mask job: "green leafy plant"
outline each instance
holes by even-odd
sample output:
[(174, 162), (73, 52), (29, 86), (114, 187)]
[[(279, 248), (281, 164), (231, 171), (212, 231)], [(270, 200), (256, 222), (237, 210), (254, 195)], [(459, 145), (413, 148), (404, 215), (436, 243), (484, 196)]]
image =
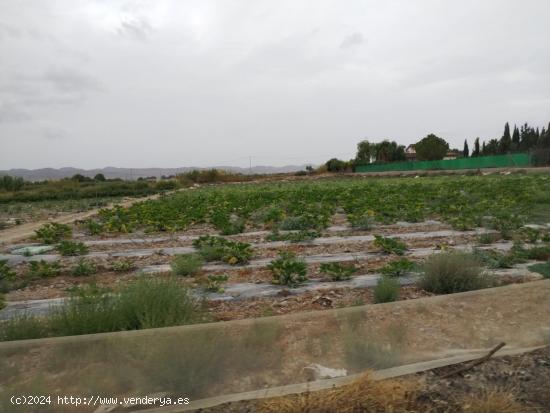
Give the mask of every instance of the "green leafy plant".
[(172, 271), (175, 275), (186, 276), (191, 276), (197, 274), (202, 268), (203, 263), (203, 259), (200, 255), (196, 254), (186, 254), (175, 256), (171, 264)]
[(8, 264), (8, 260), (0, 260), (0, 281), (5, 280), (7, 280), (15, 278), (16, 274), (16, 272), (12, 270), (10, 266)]
[(528, 267), (529, 271), (540, 273), (545, 278), (550, 278), (550, 261), (549, 261), (545, 263), (540, 263), (534, 264)]
[(540, 230), (534, 228), (528, 227), (524, 227), (519, 230), (519, 238), (525, 242), (534, 244), (535, 243), (541, 238), (541, 234)]
[(309, 217), (301, 215), (302, 216), (291, 216), (284, 219), (279, 223), (278, 228), (280, 230), (306, 230), (318, 227), (317, 226), (317, 223)]
[(279, 257), (271, 262), (268, 266), (272, 273), (273, 277), (273, 284), (285, 285), (291, 287), (295, 287), (307, 280), (307, 266), (305, 262), (297, 258), (294, 253), (286, 251), (279, 252)]
[(398, 239), (386, 237), (379, 235), (375, 235), (374, 245), (379, 248), (384, 252), (390, 254), (403, 255), (407, 249), (407, 245)]
[(510, 268), (523, 260), (517, 257), (512, 254), (506, 254), (495, 250), (487, 249), (477, 249), (477, 248), (473, 250), (473, 256), (481, 263), (489, 268), (493, 269), (504, 268)]
[(89, 276), (94, 274), (97, 272), (97, 268), (94, 263), (91, 262), (84, 259), (80, 259), (78, 262), (71, 270), (72, 275), (77, 276)]
[(397, 300), (399, 296), (400, 286), (399, 282), (393, 278), (385, 276), (382, 276), (378, 281), (373, 291), (374, 302), (379, 303), (392, 302)]
[(84, 227), (88, 233), (88, 234), (93, 235), (98, 235), (104, 232), (105, 230), (103, 224), (97, 221), (92, 219), (87, 219), (89, 220), (84, 221)]
[(352, 265), (344, 265), (334, 262), (336, 263), (322, 263), (320, 266), (320, 271), (330, 276), (331, 281), (338, 281), (350, 279), (352, 275), (359, 270)]
[(193, 246), (198, 249), (200, 255), (207, 261), (212, 261), (221, 260), (231, 265), (244, 264), (248, 263), (253, 254), (250, 244), (246, 243), (231, 241), (221, 237), (205, 235), (201, 237), (193, 242)]
[(413, 270), (415, 266), (414, 262), (413, 262), (405, 258), (394, 261), (387, 264), (381, 268), (381, 274), (392, 277), (398, 277), (403, 276), (409, 273)]
[(226, 275), (208, 275), (205, 280), (205, 290), (211, 292), (219, 293), (223, 293), (224, 291), (223, 284), (230, 278)]
[(120, 259), (118, 260), (113, 262), (111, 266), (111, 269), (116, 272), (128, 272), (132, 270), (136, 267), (134, 262), (132, 260), (128, 259)]
[(56, 262), (49, 263), (49, 262), (42, 260), (38, 261), (29, 261), (29, 267), (27, 272), (27, 276), (31, 278), (46, 278), (55, 277), (59, 275), (61, 271), (60, 265)]
[(63, 256), (75, 256), (86, 255), (89, 251), (88, 247), (84, 243), (67, 240), (62, 240), (57, 244), (56, 248), (59, 253)]
[(47, 223), (37, 230), (35, 230), (36, 237), (41, 241), (46, 244), (54, 244), (64, 239), (70, 238), (72, 235), (72, 230), (68, 225), (56, 223)]
[(489, 287), (494, 284), (493, 280), (483, 269), (479, 260), (472, 254), (460, 252), (450, 252), (431, 255), (425, 262), (423, 266), (423, 274), (419, 282), (419, 286), (423, 289), (427, 291), (439, 294), (448, 294), (480, 289)]

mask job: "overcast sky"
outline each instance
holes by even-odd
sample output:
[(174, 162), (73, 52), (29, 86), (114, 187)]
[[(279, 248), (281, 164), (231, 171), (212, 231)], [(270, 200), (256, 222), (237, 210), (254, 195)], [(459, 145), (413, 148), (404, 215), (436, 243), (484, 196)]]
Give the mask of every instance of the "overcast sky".
[(201, 0), (148, 1), (0, 0), (0, 169), (74, 166), (88, 168), (109, 166), (132, 167), (167, 167), (223, 165), (247, 166), (251, 155), (253, 165), (279, 165), (323, 162), (333, 156), (351, 159), (358, 141), (391, 138), (405, 145), (432, 132), (448, 140), (452, 146), (462, 148), (464, 139), (501, 137), (504, 122), (547, 125), (550, 120), (550, 0), (393, 1)]

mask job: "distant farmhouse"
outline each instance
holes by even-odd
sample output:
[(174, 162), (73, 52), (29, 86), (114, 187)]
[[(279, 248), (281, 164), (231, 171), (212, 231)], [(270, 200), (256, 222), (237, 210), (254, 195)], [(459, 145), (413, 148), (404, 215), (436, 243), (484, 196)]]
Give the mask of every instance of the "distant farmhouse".
[[(415, 161), (417, 160), (417, 156), (415, 148), (415, 144), (410, 144), (405, 150), (405, 154), (407, 161)], [(461, 152), (457, 150), (453, 150), (449, 149), (447, 153), (443, 159), (446, 160), (456, 159), (462, 156)]]

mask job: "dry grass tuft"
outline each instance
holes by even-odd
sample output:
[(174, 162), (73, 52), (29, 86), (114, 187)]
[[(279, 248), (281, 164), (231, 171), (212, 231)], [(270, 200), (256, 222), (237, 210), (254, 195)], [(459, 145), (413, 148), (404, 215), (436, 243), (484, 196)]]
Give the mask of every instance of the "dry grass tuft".
[(468, 396), (462, 400), (463, 412), (466, 413), (519, 413), (525, 411), (525, 410), (520, 403), (516, 401), (515, 395), (511, 391), (494, 390), (490, 391), (487, 391), (479, 395)]
[(390, 413), (409, 412), (415, 404), (416, 394), (418, 387), (417, 382), (410, 380), (390, 380), (376, 381), (367, 373), (352, 384), (338, 388), (312, 393), (305, 393), (272, 399), (259, 403), (258, 411), (262, 413), (354, 413), (358, 412), (369, 413)]

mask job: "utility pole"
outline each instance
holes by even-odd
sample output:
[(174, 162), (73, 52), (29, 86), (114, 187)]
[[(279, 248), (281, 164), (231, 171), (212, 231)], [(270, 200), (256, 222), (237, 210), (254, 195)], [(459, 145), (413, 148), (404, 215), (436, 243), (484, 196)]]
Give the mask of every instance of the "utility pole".
[(252, 175), (252, 167), (251, 169), (252, 158), (253, 157), (249, 156), (249, 175)]

